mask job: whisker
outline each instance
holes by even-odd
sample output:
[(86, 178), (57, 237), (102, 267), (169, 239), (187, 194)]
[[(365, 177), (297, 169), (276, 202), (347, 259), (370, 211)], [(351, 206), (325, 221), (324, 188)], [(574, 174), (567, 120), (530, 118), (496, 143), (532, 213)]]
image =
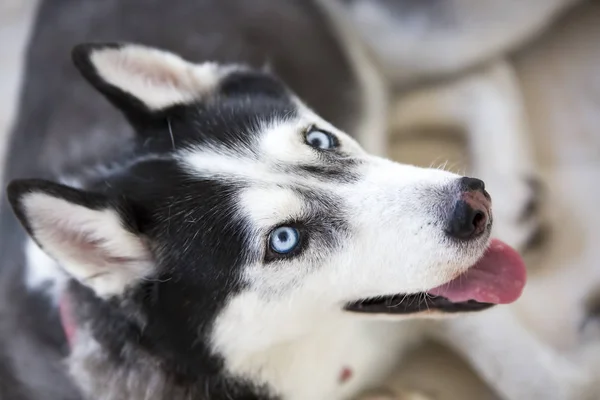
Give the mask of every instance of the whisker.
[(171, 141), (173, 150), (175, 150), (175, 144), (174, 137), (172, 129), (171, 122), (170, 118), (168, 119), (167, 120), (168, 125)]

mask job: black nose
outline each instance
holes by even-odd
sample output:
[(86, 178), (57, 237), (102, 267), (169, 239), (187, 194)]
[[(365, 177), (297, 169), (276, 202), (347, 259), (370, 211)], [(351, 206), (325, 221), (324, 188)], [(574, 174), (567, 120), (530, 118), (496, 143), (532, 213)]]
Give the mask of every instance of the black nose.
[(460, 179), (460, 183), (459, 183), (461, 191), (484, 191), (485, 189), (485, 185), (484, 181), (480, 180), (481, 179), (466, 177), (464, 177)]
[(478, 179), (465, 177), (460, 179), (459, 184), (459, 198), (455, 203), (448, 222), (446, 232), (451, 237), (463, 240), (468, 240), (476, 238), (480, 236), (486, 231), (490, 216), (491, 201), (486, 191), (484, 182)]

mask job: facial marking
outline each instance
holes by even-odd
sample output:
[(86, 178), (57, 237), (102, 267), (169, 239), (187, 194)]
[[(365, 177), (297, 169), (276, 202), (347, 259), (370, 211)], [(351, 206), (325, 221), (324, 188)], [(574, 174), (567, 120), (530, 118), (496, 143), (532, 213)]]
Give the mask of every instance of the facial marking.
[(261, 134), (260, 140), (261, 152), (265, 158), (281, 163), (300, 164), (318, 163), (318, 155), (310, 146), (305, 143), (304, 135), (310, 126), (310, 121), (299, 120), (280, 123), (274, 123), (269, 125)]
[(199, 150), (197, 151), (187, 151), (179, 157), (181, 162), (186, 170), (195, 176), (212, 179), (217, 178), (224, 179), (252, 181), (252, 182), (259, 181), (277, 183), (282, 181), (283, 177), (267, 164), (260, 162), (248, 155), (237, 155), (227, 151), (217, 150)]
[[(314, 124), (306, 117), (292, 120), (278, 120), (262, 123), (258, 131), (248, 131), (247, 135), (254, 135), (255, 149), (243, 145), (234, 149), (216, 144), (209, 147), (191, 147), (179, 153), (178, 157), (185, 169), (193, 175), (208, 178), (229, 179), (233, 181), (260, 182), (287, 186), (294, 185), (310, 187), (318, 186), (328, 190), (332, 181), (349, 182), (357, 179), (355, 166), (359, 163), (358, 158), (354, 158), (347, 154), (338, 153), (336, 149), (332, 150), (327, 154), (322, 150), (316, 149), (306, 142), (305, 135)], [(332, 133), (339, 142), (351, 141), (349, 147), (353, 153), (351, 140), (340, 132)]]
[(240, 196), (240, 208), (250, 221), (261, 229), (267, 229), (286, 221), (289, 221), (301, 217), (305, 211), (305, 206), (300, 196), (291, 189), (281, 188), (249, 188), (241, 191)]

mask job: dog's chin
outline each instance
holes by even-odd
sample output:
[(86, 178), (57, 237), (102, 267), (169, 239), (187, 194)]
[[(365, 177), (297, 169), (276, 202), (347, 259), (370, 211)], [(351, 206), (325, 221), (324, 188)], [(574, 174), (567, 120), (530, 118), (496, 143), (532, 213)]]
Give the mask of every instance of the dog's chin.
[(427, 315), (453, 314), (460, 313), (481, 311), (489, 308), (495, 305), (494, 303), (487, 303), (470, 300), (459, 302), (453, 302), (442, 296), (435, 296), (425, 292), (406, 295), (400, 294), (368, 298), (348, 303), (344, 307), (344, 311), (364, 314), (394, 316), (406, 316), (414, 314)]

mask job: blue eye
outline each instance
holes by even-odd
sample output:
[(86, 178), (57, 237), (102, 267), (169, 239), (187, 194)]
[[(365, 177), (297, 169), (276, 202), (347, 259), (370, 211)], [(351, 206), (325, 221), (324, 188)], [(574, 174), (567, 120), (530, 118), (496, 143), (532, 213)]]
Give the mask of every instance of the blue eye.
[(312, 129), (307, 133), (306, 138), (306, 142), (313, 147), (324, 150), (328, 150), (334, 148), (336, 145), (336, 141), (334, 137), (330, 134), (326, 132), (316, 129)]
[(299, 231), (295, 228), (287, 226), (283, 226), (275, 229), (271, 233), (269, 237), (269, 245), (271, 250), (279, 254), (286, 254), (291, 252), (299, 245), (300, 241), (300, 235)]

